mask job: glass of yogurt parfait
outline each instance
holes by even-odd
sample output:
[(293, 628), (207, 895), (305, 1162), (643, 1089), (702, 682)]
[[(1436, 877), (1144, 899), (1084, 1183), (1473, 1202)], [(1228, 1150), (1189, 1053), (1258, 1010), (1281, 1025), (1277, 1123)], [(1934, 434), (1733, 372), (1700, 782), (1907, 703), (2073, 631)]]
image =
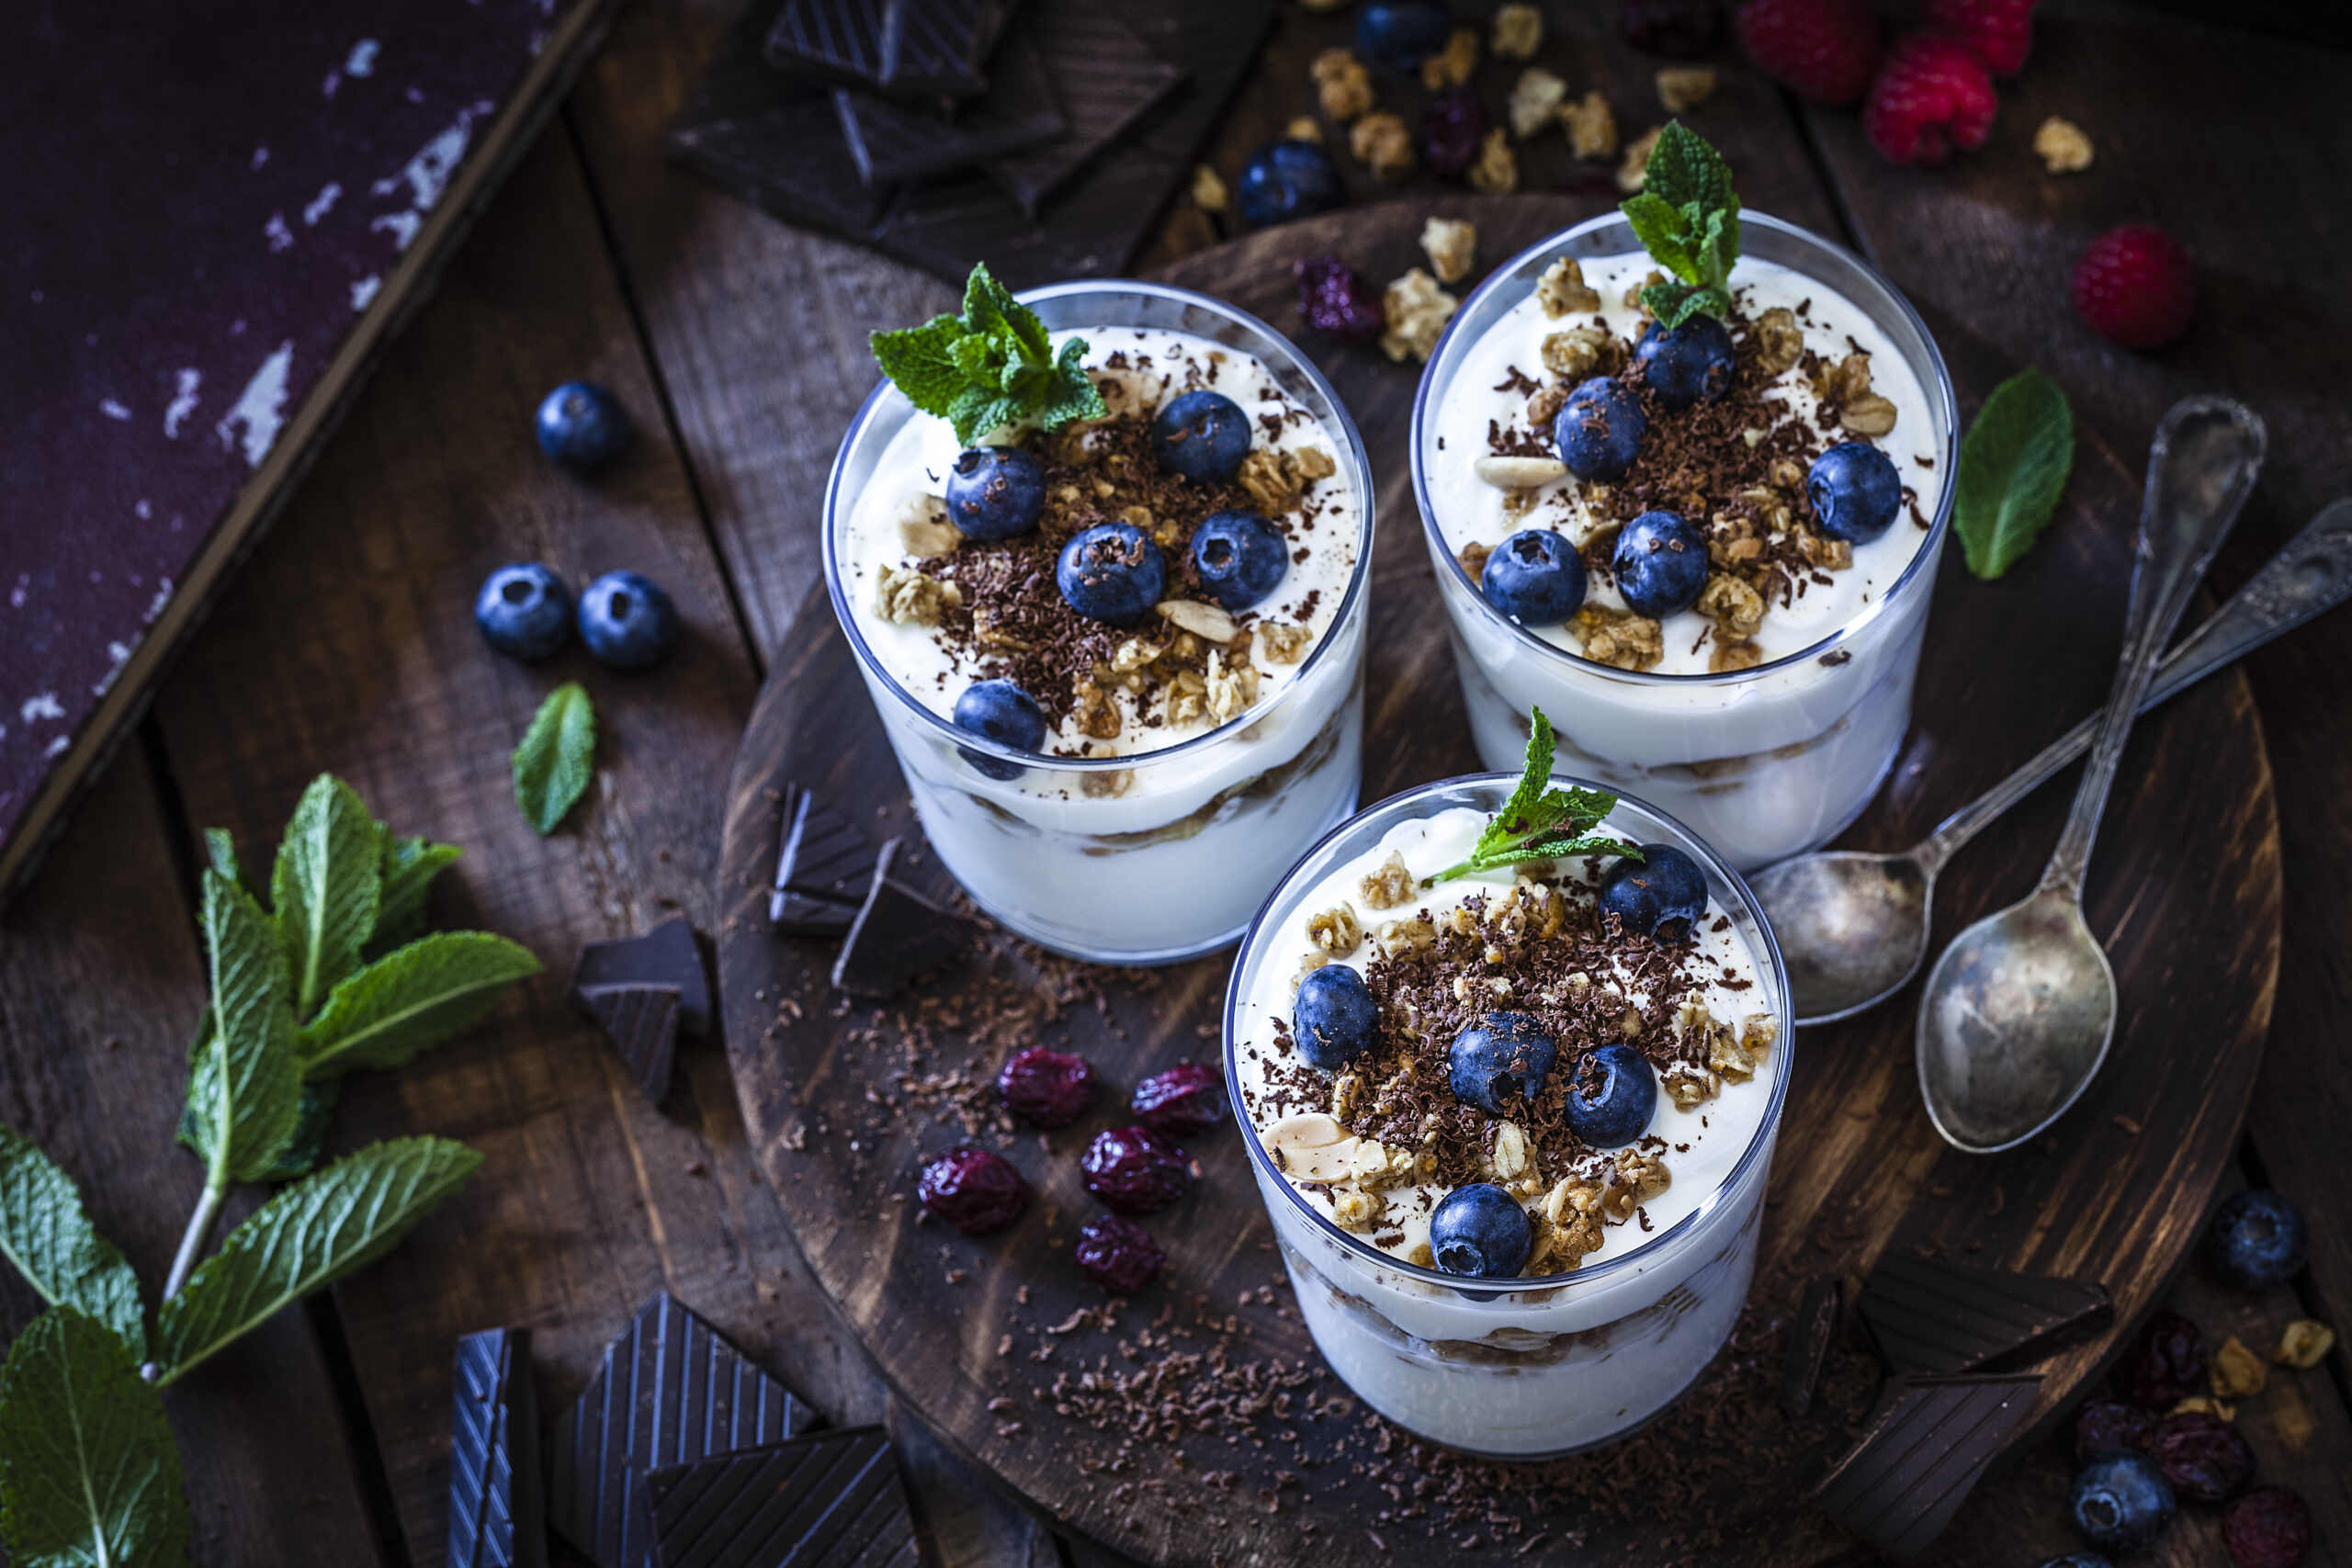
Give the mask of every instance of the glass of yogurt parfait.
[(1847, 827), (1873, 795), (1900, 745), (1951, 502), (1959, 431), (1950, 377), (1922, 321), (1885, 279), (1845, 249), (1734, 203), (1721, 318), (1702, 311), (1668, 331), (1645, 301), (1645, 284), (1688, 289), (1660, 271), (1628, 215), (1596, 218), (1545, 240), (1498, 268), (1454, 315), (1419, 385), (1411, 431), (1411, 468), (1476, 744), (1489, 767), (1508, 767), (1526, 738), (1521, 716), (1541, 704), (1559, 726), (1564, 767), (1672, 811), (1743, 871), (1818, 846)]
[(1324, 1357), (1354, 1392), (1392, 1421), (1434, 1441), (1492, 1457), (1543, 1458), (1611, 1441), (1653, 1418), (1695, 1381), (1735, 1326), (1753, 1273), (1765, 1181), (1786, 1092), (1791, 1018), (1781, 962), (1761, 915), (1735, 870), (1678, 822), (1651, 807), (1600, 792), (1584, 795), (1606, 830), (1641, 846), (1642, 859), (1582, 852), (1430, 881), (1469, 857), (1494, 819), (1510, 816), (1515, 779), (1496, 773), (1433, 783), (1372, 807), (1316, 845), (1274, 890), (1244, 944), (1227, 993), (1226, 1053), (1253, 1165), (1306, 1323)]
[[(1011, 297), (978, 270), (964, 315), (876, 341), (955, 335), (987, 321), (1029, 334), (1040, 373), (1027, 410), (991, 404), (975, 425), (922, 411), (889, 379), (868, 397), (842, 445), (826, 493), (823, 555), (831, 598), (931, 840), (945, 866), (993, 919), (1053, 951), (1095, 963), (1170, 963), (1233, 943), (1294, 852), (1354, 810), (1361, 779), (1362, 667), (1373, 522), (1371, 468), (1351, 419), (1314, 365), (1264, 323), (1204, 294), (1129, 279), (1072, 282)], [(938, 406), (942, 394), (900, 363), (897, 374)]]

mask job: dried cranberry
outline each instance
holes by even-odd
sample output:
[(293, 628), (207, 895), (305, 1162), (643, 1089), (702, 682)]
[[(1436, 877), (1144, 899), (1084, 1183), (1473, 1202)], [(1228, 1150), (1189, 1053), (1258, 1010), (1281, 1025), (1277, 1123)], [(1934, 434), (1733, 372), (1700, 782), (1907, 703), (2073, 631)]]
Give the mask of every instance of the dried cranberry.
[(1624, 0), (1620, 11), (1619, 30), (1623, 40), (1636, 49), (1672, 59), (1698, 59), (1711, 51), (1721, 29), (1722, 13), (1717, 0)]
[(1081, 1057), (1036, 1045), (1015, 1054), (1003, 1064), (997, 1077), (997, 1089), (1010, 1110), (1035, 1126), (1047, 1129), (1064, 1127), (1083, 1113), (1094, 1098), (1095, 1083), (1092, 1066)]
[(1467, 172), (1478, 157), (1480, 145), (1490, 126), (1485, 107), (1471, 89), (1462, 85), (1437, 95), (1428, 106), (1421, 126), (1420, 147), (1422, 158), (1430, 172), (1443, 178), (1459, 178)]
[(2242, 1488), (2254, 1473), (2256, 1459), (2249, 1444), (2231, 1423), (2205, 1411), (2184, 1411), (2166, 1416), (2155, 1427), (2151, 1452), (2178, 1495), (2199, 1503), (2221, 1503)]
[(2154, 1314), (2124, 1355), (2115, 1377), (2119, 1387), (2129, 1398), (2153, 1409), (2166, 1409), (2200, 1389), (2207, 1372), (2208, 1356), (2196, 1325), (2176, 1314), (2162, 1309)]
[(1002, 1227), (1023, 1213), (1030, 1200), (1030, 1190), (1017, 1170), (999, 1154), (968, 1145), (939, 1155), (923, 1165), (917, 1194), (924, 1207), (965, 1234), (977, 1235)]
[(1080, 1163), (1088, 1190), (1108, 1206), (1125, 1214), (1145, 1214), (1165, 1207), (1181, 1198), (1199, 1177), (1198, 1167), (1186, 1153), (1145, 1126), (1129, 1126), (1098, 1133)]
[(1074, 1255), (1079, 1265), (1107, 1290), (1119, 1294), (1134, 1294), (1150, 1284), (1166, 1259), (1163, 1251), (1142, 1228), (1113, 1214), (1096, 1216), (1081, 1228)]
[(2237, 1568), (2296, 1568), (2309, 1549), (2312, 1530), (2309, 1508), (2299, 1494), (2287, 1486), (2272, 1485), (2253, 1489), (2228, 1505), (2221, 1518), (2224, 1541)]
[(1212, 1066), (1188, 1061), (1141, 1081), (1133, 1091), (1132, 1107), (1138, 1120), (1155, 1131), (1175, 1136), (1204, 1132), (1227, 1116), (1228, 1106), (1222, 1075)]
[(2074, 1433), (2074, 1455), (2078, 1464), (2105, 1452), (2147, 1450), (2155, 1431), (2156, 1418), (2140, 1406), (2120, 1401), (2096, 1400), (2085, 1403), (2078, 1414)]
[(1382, 296), (1366, 278), (1335, 254), (1301, 258), (1294, 263), (1293, 275), (1298, 289), (1300, 312), (1311, 329), (1350, 343), (1364, 344), (1378, 338), (1386, 327)]

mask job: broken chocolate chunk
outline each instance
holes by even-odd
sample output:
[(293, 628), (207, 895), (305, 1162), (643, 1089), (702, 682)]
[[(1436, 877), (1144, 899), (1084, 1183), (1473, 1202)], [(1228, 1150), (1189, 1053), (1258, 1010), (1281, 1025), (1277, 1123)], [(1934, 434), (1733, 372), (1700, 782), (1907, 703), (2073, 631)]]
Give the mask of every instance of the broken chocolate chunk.
[(609, 1347), (585, 1391), (557, 1424), (549, 1440), (548, 1512), (553, 1529), (603, 1568), (646, 1568), (653, 1560), (646, 1495), (648, 1472), (791, 1438), (814, 1424), (814, 1416), (788, 1391), (751, 1364), (705, 1321), (664, 1292), (642, 1307), (626, 1333)]
[(788, 785), (784, 804), (781, 850), (769, 907), (771, 924), (789, 934), (829, 936), (845, 932), (871, 884), (876, 852), (859, 830), (812, 792), (796, 784)]
[(989, 85), (982, 69), (1014, 8), (1010, 0), (787, 0), (765, 42), (770, 63), (902, 97), (973, 97)]
[(854, 998), (880, 1000), (894, 997), (917, 976), (960, 955), (974, 931), (972, 922), (942, 908), (890, 875), (904, 841), (894, 838), (882, 846), (865, 902), (855, 917), (832, 971), (832, 986)]
[(2030, 1413), (2041, 1379), (2030, 1374), (1920, 1379), (1900, 1385), (1853, 1450), (1838, 1461), (1813, 1495), (1815, 1502), (1835, 1519), (1885, 1552), (1905, 1560), (1917, 1556), (1934, 1540)]
[(529, 1363), (529, 1330), (501, 1328), (461, 1337), (456, 1351), (450, 1483), (451, 1509), (446, 1559), (450, 1568), (543, 1568), (548, 1561), (537, 1416)]
[(588, 943), (582, 949), (571, 976), (571, 994), (576, 1004), (587, 1007), (583, 993), (591, 987), (628, 985), (674, 987), (678, 993), (679, 1026), (687, 1034), (705, 1037), (711, 1032), (713, 1018), (711, 993), (703, 954), (690, 920), (680, 915), (649, 931), (631, 938)]
[(1792, 1326), (1789, 1349), (1779, 1393), (1779, 1404), (1791, 1417), (1802, 1419), (1808, 1415), (1841, 1314), (1842, 1279), (1835, 1274), (1814, 1276), (1807, 1283), (1797, 1316)]
[(1944, 1376), (2016, 1367), (2039, 1359), (2064, 1343), (2111, 1322), (2113, 1307), (2106, 1289), (2093, 1281), (2022, 1273), (1890, 1253), (1879, 1262), (1857, 1306), (1893, 1371), (1904, 1376)]
[(1043, 59), (1029, 28), (1017, 23), (989, 62), (990, 83), (988, 92), (959, 106), (951, 119), (932, 107), (906, 105), (848, 88), (835, 89), (834, 103), (842, 133), (862, 180), (869, 186), (892, 187), (905, 181), (969, 167), (985, 159), (1031, 146), (1059, 134), (1066, 127)]
[(650, 1472), (646, 1488), (652, 1538), (662, 1568), (914, 1568), (919, 1562), (910, 1514), (892, 1448), (883, 1427), (868, 1427), (818, 1434)]
[(673, 1077), (681, 1004), (677, 987), (627, 983), (594, 985), (574, 989), (574, 1001), (598, 1024), (652, 1103), (659, 1105), (667, 1094)]

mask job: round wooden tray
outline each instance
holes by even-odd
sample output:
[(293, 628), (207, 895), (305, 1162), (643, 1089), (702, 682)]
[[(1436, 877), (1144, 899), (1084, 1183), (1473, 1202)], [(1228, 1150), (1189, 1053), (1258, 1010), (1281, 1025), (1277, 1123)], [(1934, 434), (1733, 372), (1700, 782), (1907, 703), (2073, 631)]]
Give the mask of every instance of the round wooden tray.
[[(1808, 1275), (1862, 1276), (1886, 1247), (2103, 1280), (2116, 1299), (2118, 1327), (2046, 1361), (2030, 1442), (2109, 1360), (2188, 1248), (2242, 1121), (2270, 1012), (2279, 942), (2278, 852), (2270, 777), (2247, 685), (2235, 672), (2208, 682), (2139, 728), (2091, 869), (2089, 920), (2109, 943), (2125, 1009), (2106, 1071), (2050, 1137), (1998, 1157), (1966, 1156), (1942, 1144), (1919, 1106), (1912, 1053), (1917, 986), (1861, 1018), (1798, 1035), (1748, 1321), (1695, 1395), (1644, 1435), (1585, 1458), (1530, 1468), (1471, 1465), (1390, 1433), (1343, 1395), (1299, 1324), (1235, 1127), (1191, 1141), (1206, 1178), (1187, 1201), (1147, 1223), (1170, 1257), (1161, 1281), (1116, 1313), (1068, 1258), (1075, 1229), (1092, 1213), (1075, 1160), (1139, 1077), (1185, 1057), (1214, 1059), (1228, 954), (1151, 973), (1085, 969), (996, 936), (987, 955), (878, 1011), (830, 992), (831, 944), (772, 936), (763, 919), (783, 784), (797, 780), (863, 817), (876, 838), (913, 828), (899, 775), (821, 589), (799, 613), (766, 681), (740, 755), (727, 817), (719, 961), (729, 1059), (754, 1143), (815, 1274), (900, 1393), (978, 1468), (1065, 1527), (1154, 1564), (1363, 1563), (1476, 1537), (1553, 1562), (1657, 1560), (1666, 1550), (1703, 1550), (1712, 1561), (1790, 1563), (1852, 1554), (1856, 1545), (1802, 1500), (1873, 1397), (1878, 1364), (1852, 1329), (1838, 1342), (1821, 1404), (1802, 1423), (1772, 1409), (1788, 1316)], [(2064, 513), (2034, 553), (1998, 583), (1975, 581), (1953, 555), (1940, 575), (1909, 738), (1885, 790), (1843, 842), (1887, 849), (1909, 843), (2103, 699), (2122, 618), (2140, 466), (2086, 440)], [(1358, 420), (1378, 471), (1363, 800), (1476, 768), (1404, 459), (1416, 368), (1305, 333), (1288, 275), (1295, 256), (1338, 250), (1376, 279), (1421, 262), (1415, 240), (1429, 206), (1416, 202), (1311, 220), (1186, 259), (1163, 275), (1250, 309), (1312, 351)], [(969, 1239), (920, 1220), (911, 1194), (921, 1156), (966, 1138), (964, 1118), (1009, 1050), (1038, 1041), (1087, 1055), (1111, 1092), (1074, 1127), (1005, 1142), (1040, 1202), (1008, 1233)], [(2068, 794), (2064, 781), (2026, 803), (1951, 867), (1938, 901), (1941, 936), (2027, 891), (2054, 840)], [(1587, 214), (1589, 200), (1518, 195), (1438, 204), (1476, 222), (1487, 266)], [(1947, 323), (1932, 322), (1968, 408), (2009, 367)], [(1139, 1437), (1136, 1401), (1105, 1387), (1148, 1378), (1176, 1396)]]

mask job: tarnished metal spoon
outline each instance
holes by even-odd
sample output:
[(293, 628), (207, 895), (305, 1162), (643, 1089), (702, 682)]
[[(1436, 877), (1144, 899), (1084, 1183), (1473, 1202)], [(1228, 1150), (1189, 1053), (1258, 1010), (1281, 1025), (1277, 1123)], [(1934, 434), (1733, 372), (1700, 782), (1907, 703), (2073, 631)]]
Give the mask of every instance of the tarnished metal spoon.
[[(1783, 860), (1749, 879), (1785, 958), (1798, 1025), (1833, 1022), (1871, 1008), (1902, 987), (1918, 971), (1928, 947), (1935, 878), (1948, 861), (1983, 829), (2089, 749), (2100, 717), (2094, 713), (1976, 800), (1956, 811), (1919, 843), (1901, 852), (1821, 852)], [(2211, 616), (2183, 638), (2159, 666), (2139, 709), (2143, 714), (2193, 683), (2352, 597), (2352, 497), (2324, 507)]]
[(1946, 1140), (1966, 1152), (1990, 1153), (2013, 1146), (2042, 1130), (2075, 1101), (2102, 1065), (2111, 1040), (2118, 999), (2111, 967), (2082, 916), (2083, 876), (2121, 752), (2161, 650), (2251, 489), (2265, 450), (2264, 426), (2251, 412), (2223, 398), (2185, 400), (2166, 413), (2152, 446), (2120, 664), (2064, 829), (2037, 889), (2024, 900), (1970, 926), (1951, 942), (1928, 973), (1919, 1012), (1917, 1052), (1921, 1088), (1930, 1119)]

